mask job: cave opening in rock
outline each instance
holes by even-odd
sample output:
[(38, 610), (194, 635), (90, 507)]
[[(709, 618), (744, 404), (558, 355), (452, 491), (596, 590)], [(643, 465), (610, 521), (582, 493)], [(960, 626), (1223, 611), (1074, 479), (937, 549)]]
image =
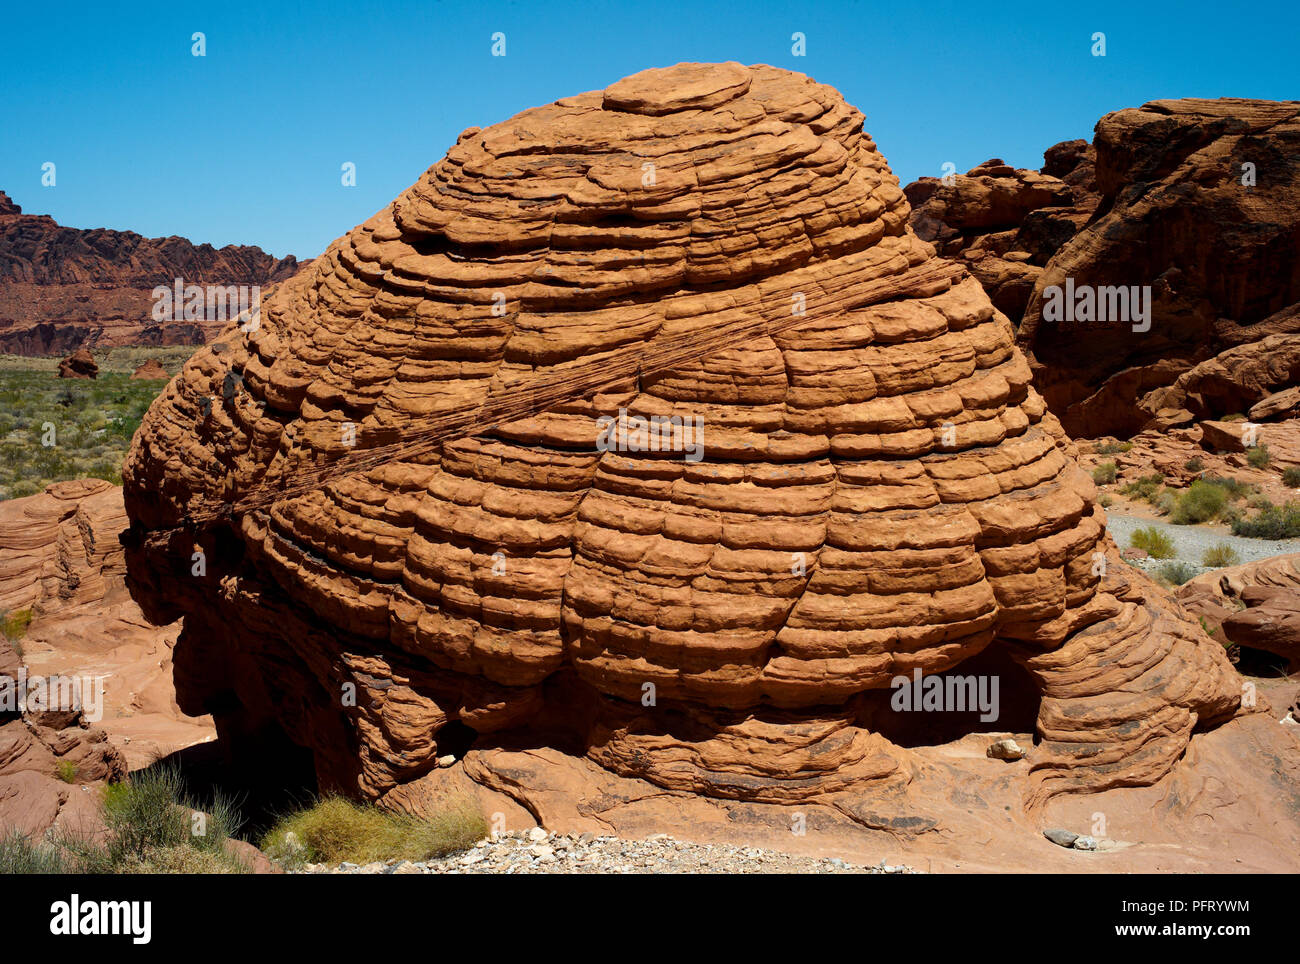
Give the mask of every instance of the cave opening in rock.
[(452, 720), (440, 727), (435, 734), (435, 739), (438, 758), (450, 755), (459, 760), (470, 750), (478, 736), (478, 731), (458, 720)]
[(239, 816), (235, 836), (255, 843), (285, 813), (310, 805), (319, 793), (313, 752), (292, 742), (277, 724), (267, 721), (252, 732), (225, 732), (215, 741), (196, 744), (176, 751), (137, 772), (170, 768), (176, 770), (193, 805), (209, 811), (218, 796), (233, 802)]
[(948, 671), (924, 675), (921, 690), (905, 695), (901, 686), (868, 694), (863, 718), (866, 725), (899, 746), (912, 748), (952, 743), (974, 733), (1035, 733), (1041, 698), (1040, 686), (1030, 672), (1012, 656), (1007, 647), (996, 642)]
[(1238, 646), (1236, 664), (1237, 671), (1247, 677), (1274, 678), (1286, 678), (1289, 674), (1289, 666), (1286, 658), (1272, 652), (1245, 646)]

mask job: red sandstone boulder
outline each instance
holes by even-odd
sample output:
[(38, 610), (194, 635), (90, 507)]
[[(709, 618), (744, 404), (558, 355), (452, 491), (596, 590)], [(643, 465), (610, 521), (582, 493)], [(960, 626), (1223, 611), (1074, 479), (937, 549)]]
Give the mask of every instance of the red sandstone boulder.
[(1074, 186), (1050, 174), (1012, 168), (998, 159), (987, 161), (966, 173), (945, 179), (925, 177), (904, 188), (912, 209), (910, 224), (919, 237), (935, 244), (940, 254), (963, 259), (999, 309), (1018, 322), (1046, 260), (1087, 221), (1096, 202), (1090, 191), (1090, 149), (1076, 150), (1073, 142), (1050, 149), (1047, 156), (1053, 168), (1074, 178)]
[(170, 377), (162, 365), (159, 359), (155, 358), (150, 358), (136, 369), (131, 376), (131, 379), (160, 380), (166, 379)]
[(1207, 629), (1224, 645), (1233, 644), (1274, 653), (1288, 661), (1292, 670), (1300, 667), (1300, 554), (1290, 554), (1218, 570), (1199, 576), (1180, 587), (1177, 594), (1189, 611), (1200, 617)]
[(58, 372), (58, 378), (70, 378), (95, 379), (98, 374), (98, 366), (88, 349), (81, 348), (59, 363)]
[[(822, 802), (858, 825), (916, 834), (938, 826), (915, 791), (930, 766), (912, 748), (939, 724), (893, 706), (900, 676), (958, 671), (1008, 680), (1008, 702), (1039, 738), (1025, 763), (996, 771), (1034, 811), (1060, 795), (1153, 784), (1173, 772), (1192, 738), (1240, 712), (1240, 683), (1224, 655), (1167, 595), (1118, 558), (1090, 480), (1033, 385), (1009, 323), (974, 280), (910, 230), (908, 203), (854, 109), (834, 89), (771, 66), (678, 64), (524, 112), (492, 128), (467, 130), (439, 164), (267, 299), (256, 331), (232, 329), (189, 361), (148, 412), (124, 469), (131, 591), (151, 618), (185, 620), (175, 656), (179, 703), (190, 712), (211, 711), (232, 741), (280, 731), (312, 753), (320, 786), (417, 810), (438, 781), (460, 779), (522, 801), (644, 798), (652, 785), (686, 802), (702, 796), (769, 805)], [(642, 444), (651, 417), (699, 420), (701, 446)], [(553, 791), (569, 772), (591, 782)], [(1017, 180), (997, 167), (977, 177)]]

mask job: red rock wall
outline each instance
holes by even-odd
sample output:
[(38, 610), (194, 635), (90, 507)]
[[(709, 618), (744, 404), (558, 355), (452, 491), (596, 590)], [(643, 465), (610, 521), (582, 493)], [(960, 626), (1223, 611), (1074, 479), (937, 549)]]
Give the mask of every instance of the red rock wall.
[(63, 227), (47, 216), (26, 215), (0, 192), (0, 352), (33, 355), (64, 355), (82, 346), (201, 344), (224, 327), (225, 321), (154, 321), (152, 290), (158, 285), (171, 286), (178, 277), (195, 284), (269, 286), (292, 275), (300, 266), (294, 257), (276, 259), (253, 246), (229, 246), (219, 249), (177, 237), (150, 239), (133, 233), (101, 229), (85, 230)]

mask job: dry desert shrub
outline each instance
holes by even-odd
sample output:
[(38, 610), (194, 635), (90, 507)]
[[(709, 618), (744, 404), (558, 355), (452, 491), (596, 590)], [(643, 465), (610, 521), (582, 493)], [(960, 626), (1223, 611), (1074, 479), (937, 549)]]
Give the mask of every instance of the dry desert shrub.
[(309, 808), (281, 817), (262, 840), (261, 849), (274, 859), (292, 865), (308, 862), (336, 864), (347, 861), (360, 864), (386, 860), (428, 860), (467, 849), (487, 835), (488, 824), (477, 805), (467, 798), (449, 798), (432, 817), (421, 817), (385, 811), (373, 805), (356, 803), (339, 796), (326, 796)]

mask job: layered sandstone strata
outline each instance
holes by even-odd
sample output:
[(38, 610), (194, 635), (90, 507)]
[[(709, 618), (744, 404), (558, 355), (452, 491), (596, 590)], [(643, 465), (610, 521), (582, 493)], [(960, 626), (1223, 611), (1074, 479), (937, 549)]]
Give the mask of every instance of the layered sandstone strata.
[(1092, 148), (1081, 140), (1060, 143), (1044, 152), (1045, 166), (1041, 172), (1012, 168), (996, 157), (963, 174), (943, 178), (923, 177), (904, 188), (912, 209), (910, 223), (919, 237), (934, 244), (939, 255), (962, 259), (999, 309), (1018, 325), (1041, 273), (1051, 257), (1090, 220), (1100, 199), (1095, 185)]
[[(132, 591), (153, 619), (185, 618), (176, 654), (178, 698), (187, 712), (212, 712), (225, 736), (254, 738), (278, 728), (312, 752), (321, 784), (410, 807), (418, 783), (467, 749), (555, 747), (673, 792), (779, 803), (838, 797), (862, 824), (883, 821), (861, 794), (901, 794), (919, 765), (911, 749), (926, 726), (890, 709), (895, 677), (980, 665), (1027, 680), (1021, 700), (1038, 732), (1026, 798), (1151, 783), (1170, 771), (1192, 736), (1239, 711), (1239, 683), (1224, 655), (1170, 600), (1115, 557), (1091, 483), (1034, 387), (1010, 325), (974, 280), (911, 232), (907, 202), (855, 110), (831, 88), (777, 68), (729, 64), (654, 69), (463, 134), (447, 156), (386, 208), (339, 240), (263, 304), (259, 326), (231, 327), (190, 361), (149, 411), (124, 469)], [(638, 445), (630, 426), (657, 415), (702, 426), (702, 458)], [(469, 778), (508, 787), (514, 778), (472, 754), (462, 763)], [(343, 455), (379, 453), (366, 470), (313, 475)], [(465, 437), (450, 440), (429, 428), (468, 412)], [(633, 375), (602, 384), (574, 374), (595, 368)], [(500, 398), (535, 400), (491, 421)], [(233, 507), (222, 517), (195, 510), (220, 499)]]
[[(96, 722), (129, 766), (144, 766), (174, 750), (213, 738), (211, 722), (184, 717), (172, 692), (172, 651), (180, 626), (151, 626), (126, 591), (124, 550), (120, 538), (127, 524), (121, 488), (96, 478), (53, 483), (38, 495), (0, 502), (0, 614), (6, 614), (15, 637), (14, 666), (4, 664), (4, 647), (0, 645), (0, 676), (25, 664), (29, 677), (101, 679), (103, 703)], [(0, 749), (0, 777), (13, 771), (7, 767), (17, 757)], [(6, 805), (0, 801), (0, 823), (6, 819)], [(60, 722), (56, 730), (80, 724)]]
[(183, 310), (155, 319), (153, 289), (172, 286), (178, 277), (187, 284), (269, 286), (295, 273), (301, 265), (293, 256), (278, 259), (253, 246), (228, 246), (218, 249), (178, 237), (146, 238), (132, 232), (97, 229), (85, 230), (58, 225), (50, 216), (27, 214), (0, 191), (0, 351), (28, 355), (54, 355), (72, 352), (82, 346), (202, 344), (220, 331), (225, 321), (202, 317), (185, 319)]

